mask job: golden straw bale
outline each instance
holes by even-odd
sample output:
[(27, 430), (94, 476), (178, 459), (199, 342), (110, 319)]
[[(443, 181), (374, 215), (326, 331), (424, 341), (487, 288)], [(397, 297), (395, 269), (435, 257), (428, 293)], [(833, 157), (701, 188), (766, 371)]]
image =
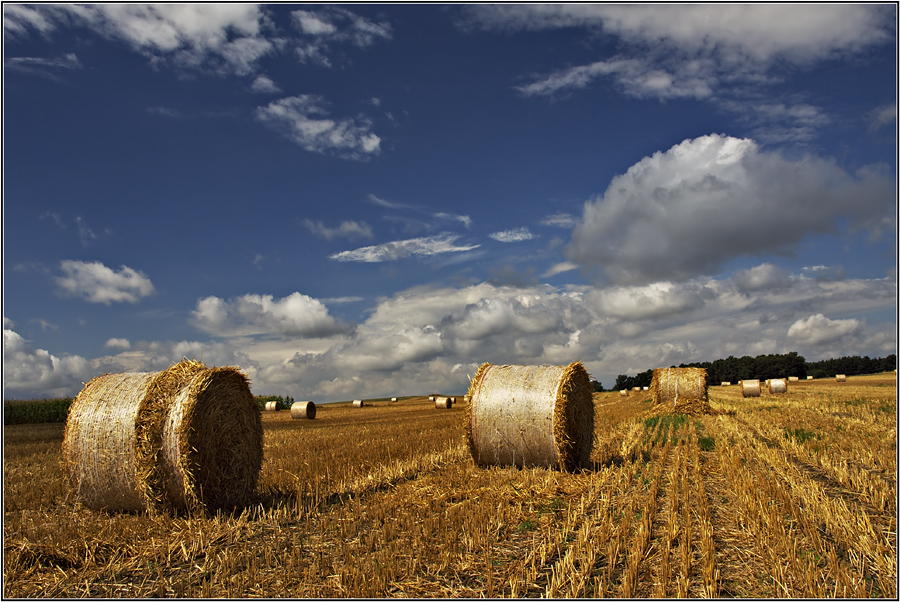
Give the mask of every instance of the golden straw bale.
[(315, 419), (316, 413), (316, 406), (314, 402), (310, 401), (301, 401), (292, 403), (290, 410), (292, 419)]
[(627, 389), (623, 389), (619, 391), (620, 396), (628, 396), (628, 394), (629, 394)]
[(783, 393), (787, 393), (787, 381), (784, 379), (771, 379), (768, 383), (768, 390), (770, 394)]
[(788, 382), (799, 382), (799, 377), (795, 376), (789, 376), (788, 378)]
[(749, 380), (742, 380), (740, 383), (742, 390), (742, 397), (760, 397), (761, 393), (760, 381), (757, 379), (751, 379)]
[(355, 408), (360, 408), (365, 406), (365, 403), (361, 400), (353, 400), (352, 405)]
[(708, 401), (708, 379), (706, 370), (702, 368), (689, 368), (662, 368), (654, 369), (650, 389), (652, 396), (655, 405), (672, 401), (676, 407), (681, 400), (694, 399)]
[(721, 384), (721, 386), (730, 386), (731, 384), (731, 382), (729, 381), (722, 381)]
[(192, 510), (203, 508), (211, 510), (237, 507), (247, 503), (256, 485), (262, 463), (263, 449), (263, 436), (261, 416), (258, 406), (250, 390), (247, 377), (234, 367), (216, 367), (201, 370), (192, 375), (189, 382), (173, 398), (163, 427), (163, 445), (161, 457), (165, 488), (166, 506)]
[(842, 374), (838, 374), (837, 376), (836, 374), (836, 382), (846, 382), (847, 378), (846, 375)]
[(398, 398), (396, 397), (392, 397), (390, 401), (393, 402), (398, 402)]
[(279, 411), (278, 402), (274, 401), (270, 401), (265, 403), (265, 408), (264, 406), (265, 411)]
[(436, 396), (435, 401), (435, 409), (451, 409), (453, 404), (453, 397)]
[(469, 447), (476, 465), (537, 466), (574, 470), (588, 464), (593, 442), (594, 410), (590, 377), (580, 361), (566, 366), (522, 366), (482, 364), (472, 381), (468, 393), (470, 401), (466, 413), (466, 425)]
[(159, 373), (106, 374), (90, 381), (71, 405), (63, 443), (63, 455), (77, 499), (89, 508), (134, 511), (205, 507), (211, 509), (244, 504), (255, 486), (262, 460), (262, 429), (259, 408), (249, 389), (246, 378), (234, 368), (207, 368), (197, 361), (185, 360)]

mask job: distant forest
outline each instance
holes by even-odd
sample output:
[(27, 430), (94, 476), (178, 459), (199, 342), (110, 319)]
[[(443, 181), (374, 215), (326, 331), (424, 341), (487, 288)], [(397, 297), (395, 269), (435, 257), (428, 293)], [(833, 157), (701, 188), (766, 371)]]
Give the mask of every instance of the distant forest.
[[(808, 376), (819, 378), (833, 377), (838, 374), (844, 374), (848, 376), (892, 371), (897, 368), (896, 354), (891, 354), (883, 358), (875, 358), (852, 356), (813, 362), (808, 362), (794, 351), (786, 354), (772, 354), (753, 357), (745, 356), (738, 358), (731, 356), (711, 362), (702, 362), (683, 364), (677, 367), (697, 367), (707, 369), (708, 383), (716, 385), (724, 381), (735, 383), (740, 380), (782, 378), (794, 376), (804, 379)], [(617, 376), (613, 391), (651, 385), (653, 369), (633, 376), (623, 375)]]

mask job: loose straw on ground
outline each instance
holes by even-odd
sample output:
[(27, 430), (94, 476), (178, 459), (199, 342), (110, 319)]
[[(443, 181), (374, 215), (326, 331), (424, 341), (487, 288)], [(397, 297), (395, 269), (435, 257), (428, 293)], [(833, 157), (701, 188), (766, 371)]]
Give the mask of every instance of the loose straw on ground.
[(470, 451), (476, 465), (537, 466), (573, 470), (588, 464), (593, 442), (594, 409), (590, 377), (580, 362), (565, 366), (519, 366), (482, 364), (471, 383), (466, 416), (466, 426)]

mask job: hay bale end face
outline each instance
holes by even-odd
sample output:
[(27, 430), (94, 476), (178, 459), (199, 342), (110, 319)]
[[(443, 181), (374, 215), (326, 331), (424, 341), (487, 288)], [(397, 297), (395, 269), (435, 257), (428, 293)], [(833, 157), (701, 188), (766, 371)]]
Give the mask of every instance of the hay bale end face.
[(588, 465), (593, 442), (594, 410), (590, 377), (579, 361), (567, 366), (521, 366), (482, 364), (472, 381), (468, 393), (470, 401), (466, 414), (466, 426), (470, 451), (477, 465), (517, 466), (522, 467), (535, 466), (571, 470)]
[(89, 382), (71, 406), (63, 442), (63, 454), (77, 499), (89, 508), (128, 511), (176, 509), (214, 509), (239, 506), (246, 503), (256, 484), (262, 461), (262, 427), (259, 408), (245, 376), (233, 368), (207, 368), (197, 361), (185, 360), (159, 373), (106, 374)]
[(750, 380), (744, 380), (740, 381), (742, 392), (742, 397), (746, 398), (749, 397), (760, 397), (761, 393), (760, 382), (758, 379), (752, 379)]
[(771, 379), (768, 383), (768, 389), (770, 394), (783, 393), (787, 393), (787, 381), (784, 379)]
[(292, 419), (315, 419), (316, 413), (316, 406), (314, 402), (310, 401), (293, 402), (290, 409)]

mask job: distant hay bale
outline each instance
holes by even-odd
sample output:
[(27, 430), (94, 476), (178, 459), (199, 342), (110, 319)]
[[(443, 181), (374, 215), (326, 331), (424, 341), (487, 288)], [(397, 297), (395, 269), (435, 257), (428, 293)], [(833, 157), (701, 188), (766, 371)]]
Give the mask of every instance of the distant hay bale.
[(594, 409), (590, 377), (580, 361), (566, 366), (522, 366), (483, 364), (472, 381), (468, 393), (470, 401), (465, 414), (469, 448), (476, 465), (524, 466), (537, 466), (573, 470), (588, 464), (593, 442), (594, 424)]
[(352, 405), (354, 408), (358, 408), (365, 407), (365, 403), (361, 400), (353, 400)]
[(814, 378), (814, 376), (809, 375), (805, 378), (808, 380), (813, 380)]
[(679, 402), (689, 400), (699, 400), (708, 402), (708, 379), (706, 370), (702, 368), (658, 368), (653, 370), (653, 375), (650, 387), (654, 405), (670, 402), (677, 408)]
[(788, 378), (788, 382), (799, 382), (799, 377), (795, 376), (789, 376)]
[(722, 381), (721, 384), (721, 386), (730, 386), (731, 384), (731, 382), (729, 381)]
[(847, 378), (846, 375), (842, 374), (838, 374), (837, 376), (836, 374), (836, 382), (846, 382)]
[(88, 508), (129, 511), (196, 508), (216, 509), (245, 503), (256, 484), (262, 460), (262, 429), (259, 408), (245, 377), (233, 368), (207, 368), (198, 362), (185, 360), (159, 373), (106, 374), (89, 381), (71, 406), (63, 441), (63, 455), (76, 498)]
[(435, 401), (435, 409), (451, 409), (453, 404), (453, 398), (450, 397), (436, 396)]
[(620, 396), (628, 396), (628, 391), (627, 389), (623, 389), (619, 391)]
[(756, 378), (751, 380), (742, 380), (740, 383), (742, 390), (742, 397), (746, 398), (749, 397), (760, 397), (761, 395), (760, 381)]
[(639, 386), (637, 386), (632, 388), (632, 391), (639, 392), (637, 391), (641, 391), (641, 387)]
[(648, 391), (649, 389), (649, 387), (648, 386), (644, 386), (640, 389), (643, 391)]
[(290, 410), (292, 419), (315, 419), (316, 413), (316, 406), (314, 402), (310, 401), (301, 401), (292, 403)]
[(428, 399), (430, 401), (435, 401), (435, 396), (429, 396)]
[(770, 394), (783, 393), (787, 393), (787, 381), (784, 379), (771, 379), (768, 383), (768, 390)]
[(397, 397), (393, 397), (389, 400), (392, 402), (398, 402), (398, 398)]
[(266, 402), (264, 407), (265, 411), (278, 411), (279, 409), (278, 402), (274, 401), (268, 401), (270, 402)]

